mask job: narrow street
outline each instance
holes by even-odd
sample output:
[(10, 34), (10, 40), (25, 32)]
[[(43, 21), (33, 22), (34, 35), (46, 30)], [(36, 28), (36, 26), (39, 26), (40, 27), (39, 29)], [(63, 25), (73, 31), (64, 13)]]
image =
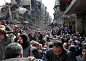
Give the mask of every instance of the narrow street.
[[(4, 0), (4, 2), (6, 4), (2, 4), (0, 7), (0, 61), (86, 61), (86, 23), (86, 0), (54, 0), (55, 3), (53, 5), (53, 1), (37, 0)], [(49, 11), (49, 8), (51, 8), (54, 10), (54, 14), (51, 9)], [(3, 1), (0, 1), (2, 3)], [(52, 16), (51, 14), (52, 12)], [(7, 2), (8, 1), (10, 2)], [(45, 4), (46, 3), (48, 4)]]

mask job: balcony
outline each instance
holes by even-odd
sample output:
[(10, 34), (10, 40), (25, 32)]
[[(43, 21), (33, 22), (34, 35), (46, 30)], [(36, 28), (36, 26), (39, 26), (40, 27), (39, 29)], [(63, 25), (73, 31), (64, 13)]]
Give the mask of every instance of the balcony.
[(72, 0), (71, 4), (69, 6), (64, 13), (65, 14), (70, 14), (83, 12), (86, 10), (86, 0)]

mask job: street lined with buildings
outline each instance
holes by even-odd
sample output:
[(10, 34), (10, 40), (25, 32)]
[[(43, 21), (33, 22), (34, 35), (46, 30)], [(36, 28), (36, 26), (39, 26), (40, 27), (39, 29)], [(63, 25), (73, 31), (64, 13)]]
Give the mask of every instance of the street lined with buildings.
[[(47, 11), (47, 7), (42, 3), (42, 0), (11, 0), (11, 2), (9, 3), (5, 2), (6, 4), (0, 7), (1, 8), (0, 13), (0, 61), (86, 61), (86, 26), (85, 22), (86, 24), (86, 0), (55, 0), (55, 3), (53, 8), (54, 12), (53, 14), (54, 18), (53, 20)], [(53, 21), (53, 22), (50, 21), (54, 20)]]
[(49, 25), (51, 23), (52, 19), (50, 15), (49, 16), (49, 12), (47, 12), (47, 8), (42, 2), (42, 0), (11, 0), (11, 2), (9, 3), (5, 2), (7, 3), (1, 7), (1, 11), (0, 12), (2, 15), (0, 15), (0, 18), (3, 19), (11, 21), (15, 23), (17, 23), (28, 24), (28, 23), (35, 26)]

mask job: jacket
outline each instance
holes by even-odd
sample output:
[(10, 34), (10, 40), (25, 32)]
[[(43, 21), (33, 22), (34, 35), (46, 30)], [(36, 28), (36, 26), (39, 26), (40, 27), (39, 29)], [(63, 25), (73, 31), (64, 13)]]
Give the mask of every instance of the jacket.
[(5, 55), (5, 48), (9, 43), (9, 41), (0, 39), (0, 60), (2, 60)]
[(76, 56), (71, 52), (68, 53), (69, 60), (67, 61), (77, 61)]
[(46, 54), (48, 61), (68, 61), (68, 58), (67, 51), (63, 49), (62, 52), (63, 53), (59, 56), (58, 56), (54, 53), (53, 49), (49, 49), (46, 53)]

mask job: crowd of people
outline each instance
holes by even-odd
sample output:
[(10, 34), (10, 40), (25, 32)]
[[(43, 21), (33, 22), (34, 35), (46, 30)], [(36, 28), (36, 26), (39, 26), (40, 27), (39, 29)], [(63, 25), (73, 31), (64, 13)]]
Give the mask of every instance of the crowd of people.
[(21, 24), (17, 24), (9, 23), (5, 20), (2, 20), (0, 23), (0, 60), (5, 61), (85, 61), (86, 59), (86, 44), (85, 37), (81, 33), (73, 31), (72, 25), (70, 26), (66, 26), (65, 24), (62, 26), (56, 26), (52, 27), (50, 26), (38, 28), (33, 29), (35, 28), (33, 28), (29, 27), (29, 25), (25, 25), (25, 26)]

